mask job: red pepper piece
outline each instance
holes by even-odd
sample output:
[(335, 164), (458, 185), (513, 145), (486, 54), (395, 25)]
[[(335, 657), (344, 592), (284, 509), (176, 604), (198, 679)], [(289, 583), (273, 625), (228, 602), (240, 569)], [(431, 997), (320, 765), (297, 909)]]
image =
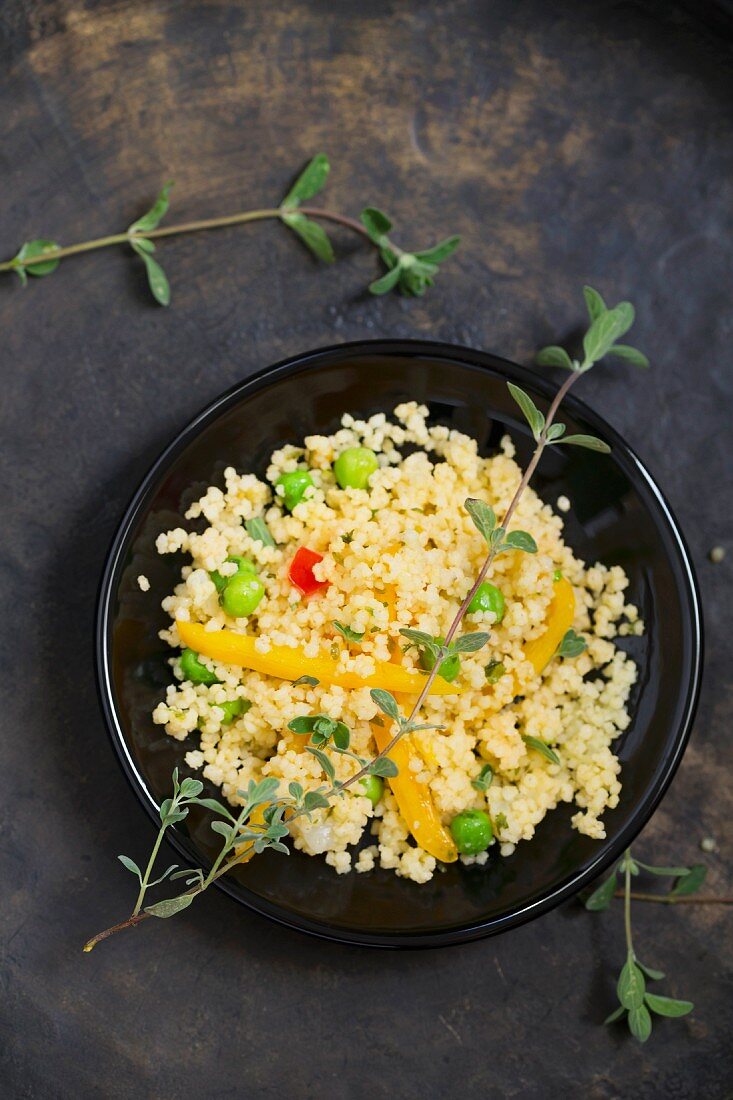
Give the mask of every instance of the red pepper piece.
[(289, 567), (288, 575), (291, 582), (305, 595), (309, 595), (328, 586), (330, 582), (317, 580), (313, 573), (313, 566), (324, 559), (322, 555), (305, 547), (299, 547)]

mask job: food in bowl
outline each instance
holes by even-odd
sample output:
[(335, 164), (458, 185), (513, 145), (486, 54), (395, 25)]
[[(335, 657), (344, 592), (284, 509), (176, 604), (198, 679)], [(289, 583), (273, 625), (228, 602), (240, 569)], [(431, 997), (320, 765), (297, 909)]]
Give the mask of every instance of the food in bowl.
[[(186, 764), (218, 786), (234, 806), (250, 779), (278, 778), (284, 794), (293, 781), (309, 791), (325, 780), (319, 756), (305, 750), (314, 715), (349, 729), (351, 750), (371, 758), (392, 738), (388, 723), (371, 694), (374, 687), (391, 691), (408, 711), (424, 683), (432, 652), (418, 638), (443, 639), (485, 559), (486, 546), (463, 506), (467, 497), (483, 499), (503, 514), (522, 476), (508, 436), (495, 455), (482, 459), (474, 439), (427, 420), (427, 409), (412, 402), (364, 421), (346, 414), (332, 436), (314, 435), (274, 452), (265, 478), (226, 468), (223, 489), (213, 485), (185, 514), (191, 528), (168, 531), (157, 539), (158, 552), (190, 554), (174, 592), (162, 601), (173, 622), (161, 635), (176, 652), (171, 661), (175, 679), (152, 715), (171, 737), (197, 741), (185, 754)], [(385, 781), (371, 775), (310, 816), (291, 821), (294, 846), (324, 859), (339, 873), (384, 867), (418, 883), (427, 882), (444, 862), (484, 863), (494, 853), (507, 857), (561, 801), (575, 803), (574, 827), (593, 838), (604, 838), (603, 812), (617, 804), (621, 786), (613, 742), (629, 723), (628, 702), (637, 667), (613, 639), (644, 630), (635, 607), (626, 601), (627, 578), (621, 568), (580, 562), (563, 540), (560, 517), (529, 488), (521, 499), (513, 520), (533, 534), (538, 553), (510, 552), (499, 557), (472, 602), (463, 627), (490, 634), (486, 646), (443, 659), (420, 718), (441, 728), (412, 733), (391, 751), (399, 773)], [(332, 753), (337, 780), (347, 781), (360, 767), (352, 756)]]

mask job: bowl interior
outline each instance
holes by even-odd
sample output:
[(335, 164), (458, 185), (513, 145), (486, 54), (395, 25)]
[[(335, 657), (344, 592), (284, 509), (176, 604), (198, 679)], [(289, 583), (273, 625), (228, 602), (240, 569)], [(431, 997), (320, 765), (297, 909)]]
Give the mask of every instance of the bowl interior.
[[(547, 815), (531, 842), (523, 842), (509, 859), (492, 858), (484, 868), (452, 864), (421, 887), (381, 869), (367, 874), (337, 875), (321, 858), (265, 853), (231, 875), (224, 887), (247, 905), (289, 924), (338, 939), (395, 946), (446, 943), (496, 931), (534, 916), (585, 884), (616, 857), (650, 815), (678, 763), (694, 708), (700, 664), (700, 621), (695, 586), (685, 549), (662, 497), (633, 454), (603, 421), (571, 398), (562, 415), (570, 430), (599, 434), (614, 447), (611, 457), (574, 447), (551, 449), (543, 458), (533, 486), (551, 504), (563, 493), (572, 501), (564, 535), (581, 559), (623, 566), (630, 579), (629, 599), (638, 605), (647, 627), (644, 637), (618, 640), (640, 665), (630, 703), (631, 725), (615, 745), (623, 766), (621, 803), (605, 815), (608, 839), (594, 842), (569, 827), (574, 808), (564, 805)], [(98, 619), (98, 655), (102, 701), (122, 763), (150, 812), (168, 795), (173, 767), (189, 775), (183, 755), (198, 744), (195, 736), (178, 743), (153, 724), (150, 715), (172, 678), (167, 661), (170, 653), (156, 634), (167, 621), (159, 602), (176, 584), (182, 556), (157, 556), (153, 543), (159, 532), (187, 524), (182, 514), (210, 483), (222, 483), (226, 465), (263, 474), (272, 449), (312, 433), (332, 431), (345, 411), (364, 417), (410, 399), (429, 405), (431, 419), (467, 433), (478, 441), (482, 453), (491, 453), (508, 430), (516, 444), (519, 462), (526, 462), (533, 441), (506, 389), (506, 380), (517, 381), (541, 404), (553, 388), (525, 370), (488, 355), (435, 345), (392, 343), (327, 349), (265, 371), (222, 398), (184, 430), (149, 474), (128, 511), (111, 552), (103, 580)], [(176, 831), (175, 843), (187, 858), (208, 862), (217, 848), (207, 812), (192, 814), (187, 827)], [(151, 580), (151, 591), (142, 594), (135, 580), (142, 572)]]

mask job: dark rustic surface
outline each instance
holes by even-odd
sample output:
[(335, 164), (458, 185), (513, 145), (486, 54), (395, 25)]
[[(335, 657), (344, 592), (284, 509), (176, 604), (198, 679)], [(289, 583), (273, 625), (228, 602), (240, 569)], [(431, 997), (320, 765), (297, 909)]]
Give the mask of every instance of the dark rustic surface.
[[(362, 292), (375, 260), (344, 235), (338, 267), (318, 270), (285, 232), (272, 224), (165, 244), (174, 300), (168, 312), (149, 303), (136, 262), (119, 251), (74, 260), (25, 291), (8, 279), (2, 286), (3, 631), (0, 652), (6, 687), (3, 709), (1, 1050), (4, 1095), (14, 1097), (590, 1097), (730, 1097), (732, 1010), (730, 909), (637, 907), (635, 922), (641, 956), (670, 974), (665, 990), (697, 1002), (693, 1018), (661, 1023), (645, 1048), (599, 1023), (613, 1005), (613, 976), (624, 954), (621, 912), (591, 917), (574, 903), (504, 938), (440, 952), (385, 954), (332, 946), (274, 927), (215, 893), (169, 924), (151, 925), (82, 956), (83, 938), (129, 908), (130, 882), (113, 857), (148, 850), (151, 830), (113, 758), (97, 709), (92, 667), (91, 612), (104, 554), (122, 508), (148, 464), (177, 428), (212, 397), (259, 366), (311, 346), (381, 334), (464, 341), (526, 362), (538, 344), (573, 331), (581, 321), (580, 284), (589, 279), (611, 297), (629, 296), (640, 308), (635, 340), (653, 356), (654, 372), (641, 378), (621, 367), (594, 373), (583, 392), (639, 450), (669, 495), (691, 543), (706, 604), (708, 643), (705, 691), (692, 742), (673, 787), (637, 847), (642, 859), (696, 861), (702, 836), (716, 836), (720, 853), (709, 857), (711, 891), (729, 891), (731, 686), (730, 314), (733, 140), (731, 45), (670, 3), (494, 0), (197, 3), (7, 0), (0, 13), (2, 158), (1, 249), (8, 256), (25, 237), (45, 233), (69, 242), (126, 226), (169, 175), (177, 180), (173, 213), (180, 219), (273, 202), (297, 165), (321, 148), (333, 158), (329, 203), (354, 214), (365, 201), (380, 201), (415, 244), (458, 230), (466, 243), (425, 300), (371, 299)], [(727, 562), (713, 567), (705, 555), (716, 542), (730, 547)]]

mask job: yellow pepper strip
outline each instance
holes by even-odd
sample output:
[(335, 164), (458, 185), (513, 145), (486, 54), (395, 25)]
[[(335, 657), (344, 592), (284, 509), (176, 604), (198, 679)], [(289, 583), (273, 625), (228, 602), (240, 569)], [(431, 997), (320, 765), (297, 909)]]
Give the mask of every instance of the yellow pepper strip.
[[(441, 862), (449, 863), (457, 860), (457, 850), (449, 832), (442, 824), (428, 787), (416, 777), (410, 766), (410, 761), (417, 758), (409, 737), (405, 737), (394, 746), (388, 755), (400, 770), (398, 775), (387, 780), (397, 802), (399, 811), (407, 827), (419, 846)], [(385, 749), (392, 737), (386, 727), (371, 723), (373, 734), (379, 750)]]
[[(283, 646), (272, 646), (267, 653), (260, 653), (255, 646), (255, 637), (237, 633), (231, 630), (207, 631), (202, 624), (177, 620), (177, 628), (183, 645), (202, 655), (222, 663), (246, 667), (262, 674), (293, 681), (304, 675), (311, 675), (323, 683), (350, 689), (378, 687), (388, 691), (418, 694), (424, 683), (424, 677), (391, 662), (376, 662), (376, 672), (367, 678), (339, 668), (335, 660), (324, 657), (307, 658), (301, 650)], [(436, 680), (431, 688), (431, 695), (461, 694), (464, 688)]]
[[(409, 736), (401, 739), (388, 754), (400, 770), (398, 776), (387, 779), (404, 821), (419, 846), (440, 861), (446, 863), (456, 861), (458, 853), (450, 833), (442, 823), (427, 785), (417, 779), (409, 763), (417, 758), (416, 749), (429, 764), (429, 759), (415, 738)], [(385, 727), (372, 722), (371, 726), (374, 738), (380, 751), (390, 742), (391, 736)], [(391, 620), (395, 615), (395, 588), (389, 584), (385, 591)], [(395, 661), (402, 662), (403, 653), (397, 641), (391, 647)], [(396, 697), (399, 704), (405, 704), (398, 693)]]
[(525, 660), (531, 662), (537, 674), (541, 672), (553, 657), (565, 634), (572, 627), (575, 613), (575, 599), (572, 586), (563, 576), (554, 582), (554, 593), (548, 609), (545, 632), (527, 644), (524, 651)]

